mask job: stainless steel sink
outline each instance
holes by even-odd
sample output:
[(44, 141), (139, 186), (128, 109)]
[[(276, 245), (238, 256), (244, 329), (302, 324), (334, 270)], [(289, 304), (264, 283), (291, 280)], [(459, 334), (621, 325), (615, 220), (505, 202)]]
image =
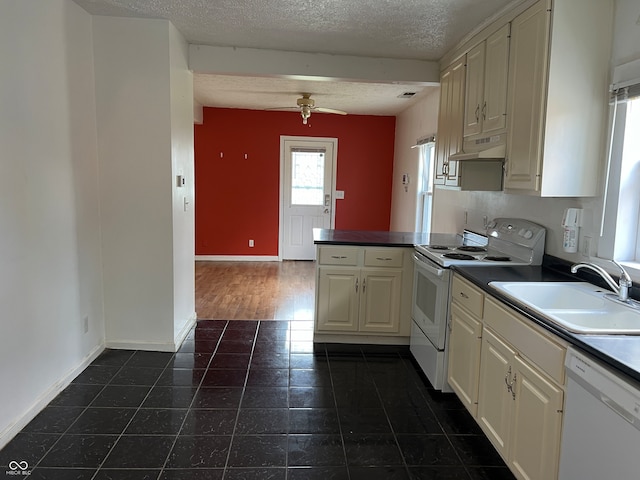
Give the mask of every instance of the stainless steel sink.
[(489, 285), (513, 300), (536, 311), (567, 330), (578, 333), (595, 334), (611, 334), (640, 335), (640, 309), (607, 298), (611, 292), (588, 283), (582, 282), (491, 282)]

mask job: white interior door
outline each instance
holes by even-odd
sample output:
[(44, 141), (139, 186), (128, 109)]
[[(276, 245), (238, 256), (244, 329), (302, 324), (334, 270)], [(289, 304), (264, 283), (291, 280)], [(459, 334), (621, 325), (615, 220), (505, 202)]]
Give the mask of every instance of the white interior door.
[(298, 260), (315, 260), (315, 252), (312, 234), (312, 228), (331, 228), (333, 224), (333, 215), (335, 199), (333, 198), (337, 144), (337, 139), (323, 139), (307, 137), (281, 137), (281, 161), (282, 167), (280, 249), (281, 259)]

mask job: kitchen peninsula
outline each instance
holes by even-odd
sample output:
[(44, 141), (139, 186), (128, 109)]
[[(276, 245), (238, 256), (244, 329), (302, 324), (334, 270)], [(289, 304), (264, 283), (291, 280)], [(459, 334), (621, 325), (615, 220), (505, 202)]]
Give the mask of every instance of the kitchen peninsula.
[(314, 341), (319, 342), (408, 345), (411, 325), (411, 307), (413, 284), (413, 265), (412, 258), (413, 246), (428, 241), (427, 235), (410, 232), (391, 232), (321, 229), (313, 229), (313, 236), (316, 247), (316, 288)]

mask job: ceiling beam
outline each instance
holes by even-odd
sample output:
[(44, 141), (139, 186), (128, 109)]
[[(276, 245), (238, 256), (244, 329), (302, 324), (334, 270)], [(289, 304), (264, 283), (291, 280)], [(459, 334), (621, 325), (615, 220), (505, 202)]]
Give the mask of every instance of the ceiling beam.
[(333, 80), (385, 83), (413, 83), (423, 85), (439, 85), (439, 63), (432, 61), (395, 59), (299, 52), (247, 48), (223, 47), (189, 44), (189, 68), (195, 73), (258, 76), (270, 76), (319, 80), (324, 79)]

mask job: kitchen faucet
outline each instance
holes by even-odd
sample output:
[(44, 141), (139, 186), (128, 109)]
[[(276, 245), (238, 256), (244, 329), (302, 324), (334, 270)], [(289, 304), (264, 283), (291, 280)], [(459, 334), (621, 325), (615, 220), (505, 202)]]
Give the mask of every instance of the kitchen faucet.
[(615, 261), (611, 260), (611, 262), (617, 266), (621, 271), (619, 284), (616, 284), (612, 277), (601, 267), (592, 263), (580, 263), (572, 265), (571, 272), (575, 274), (581, 268), (587, 268), (594, 271), (600, 275), (617, 295), (620, 302), (627, 302), (629, 299), (629, 290), (632, 286), (632, 281), (629, 275), (621, 265)]

